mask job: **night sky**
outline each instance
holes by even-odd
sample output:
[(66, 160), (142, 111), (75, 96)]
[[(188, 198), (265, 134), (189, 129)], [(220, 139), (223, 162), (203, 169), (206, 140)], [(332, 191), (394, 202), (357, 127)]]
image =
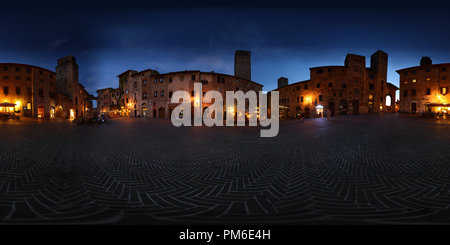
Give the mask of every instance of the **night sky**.
[(68, 55), (74, 55), (79, 66), (79, 79), (89, 93), (97, 96), (96, 89), (119, 86), (117, 75), (129, 69), (137, 70), (156, 69), (161, 73), (186, 70), (197, 70), (234, 75), (234, 50), (251, 50), (252, 80), (263, 85), (265, 91), (276, 89), (278, 77), (287, 77), (291, 83), (309, 79), (309, 68), (319, 66), (344, 65), (345, 56), (349, 53), (366, 56), (366, 67), (370, 66), (370, 55), (380, 49), (388, 54), (388, 81), (399, 87), (399, 77), (395, 70), (418, 65), (422, 56), (431, 57), (433, 63), (450, 63), (450, 3), (441, 1), (320, 1), (316, 0), (306, 1), (207, 1), (203, 0), (189, 1), (174, 0), (154, 1), (72, 1), (2, 1), (0, 18), (2, 25), (0, 44), (0, 62), (23, 63), (39, 66), (54, 71), (58, 59)]

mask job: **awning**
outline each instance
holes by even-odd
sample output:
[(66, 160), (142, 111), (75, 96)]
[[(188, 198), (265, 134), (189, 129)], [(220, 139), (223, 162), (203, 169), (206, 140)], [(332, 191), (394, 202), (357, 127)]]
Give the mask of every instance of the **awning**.
[(14, 107), (17, 105), (15, 104), (6, 102), (2, 102), (1, 104), (0, 102), (0, 107)]
[(424, 105), (426, 106), (424, 107), (450, 107), (450, 104), (444, 103), (429, 103)]

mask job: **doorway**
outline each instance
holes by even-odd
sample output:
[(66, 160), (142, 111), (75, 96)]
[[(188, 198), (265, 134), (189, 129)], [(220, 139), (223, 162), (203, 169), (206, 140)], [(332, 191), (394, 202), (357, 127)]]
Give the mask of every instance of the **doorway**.
[(309, 108), (305, 108), (305, 117), (306, 119), (310, 118), (310, 109)]
[(159, 110), (159, 118), (165, 118), (165, 109), (162, 107), (160, 107)]
[(335, 116), (335, 106), (334, 102), (330, 101), (328, 106), (330, 111), (331, 111), (330, 117), (331, 116)]
[(416, 113), (416, 103), (414, 102), (412, 103), (411, 104), (411, 112), (412, 114)]
[(359, 115), (359, 100), (354, 100), (353, 103), (353, 114), (355, 115)]

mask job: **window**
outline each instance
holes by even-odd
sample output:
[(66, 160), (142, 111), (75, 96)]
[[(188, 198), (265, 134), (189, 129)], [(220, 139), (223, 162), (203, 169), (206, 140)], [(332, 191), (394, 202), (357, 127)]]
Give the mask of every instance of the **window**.
[(441, 94), (445, 95), (447, 92), (448, 91), (448, 87), (441, 87)]
[(316, 74), (322, 74), (323, 73), (323, 69), (318, 69), (316, 72)]
[(172, 98), (173, 92), (169, 92), (169, 98)]
[(355, 94), (359, 94), (360, 93), (360, 89), (359, 88), (355, 88)]
[(304, 89), (307, 90), (308, 89), (308, 85), (304, 85)]
[(407, 90), (404, 90), (403, 94), (404, 96), (408, 96), (408, 94)]
[(9, 79), (9, 77), (8, 76), (4, 76), (4, 79)]
[(53, 78), (53, 74), (51, 72), (50, 74), (50, 78)]
[(157, 78), (154, 78), (154, 83), (157, 83)]
[(427, 67), (426, 72), (430, 72), (430, 68), (428, 68)]
[(202, 80), (201, 83), (204, 84), (208, 84), (208, 81), (206, 80)]
[(16, 78), (15, 76), (16, 80), (20, 80), (20, 76), (16, 76)]
[(236, 79), (236, 82), (239, 82), (239, 79)]
[(412, 74), (416, 74), (416, 70), (412, 70)]
[(162, 98), (163, 97), (165, 96), (165, 92), (163, 91), (160, 92)]
[(27, 88), (27, 95), (31, 95), (32, 94), (31, 89), (32, 88)]
[(196, 75), (191, 75), (191, 80), (196, 80)]
[(180, 81), (184, 81), (184, 75), (181, 75), (180, 77)]
[(430, 88), (427, 88), (426, 91), (426, 95), (430, 95), (431, 93), (431, 92)]
[(128, 84), (128, 80), (127, 81), (126, 79), (125, 84)]
[(162, 77), (160, 77), (159, 81), (161, 84), (164, 80)]
[(357, 68), (354, 69), (355, 72), (359, 72), (359, 69)]
[(358, 79), (355, 79), (355, 83), (358, 83), (359, 82)]
[(412, 83), (416, 83), (416, 79), (412, 79)]
[(236, 91), (239, 91), (239, 87), (236, 87)]
[(172, 77), (169, 77), (169, 83), (173, 82), (172, 81)]
[(4, 87), (4, 94), (7, 95), (8, 93), (8, 87)]
[(404, 73), (405, 76), (409, 74), (408, 73), (407, 71), (405, 72)]
[(320, 88), (320, 83), (317, 83), (316, 87), (319, 88)]
[(16, 87), (16, 94), (19, 95), (20, 95), (20, 87)]
[(143, 98), (147, 98), (147, 92), (143, 92)]
[(8, 67), (3, 67), (3, 71), (8, 71)]
[(191, 96), (194, 97), (194, 90), (191, 91)]
[(404, 84), (407, 84), (408, 83), (406, 79), (404, 82)]
[(221, 78), (222, 82), (222, 83), (226, 83), (224, 81), (224, 77)]
[(428, 77), (426, 79), (427, 82), (431, 81), (431, 79), (432, 78)]
[(134, 82), (134, 88), (138, 87), (137, 86), (137, 82)]
[(125, 93), (128, 94), (128, 88)]
[(300, 97), (300, 101), (303, 102), (303, 97)]
[(346, 88), (346, 83), (342, 83), (342, 88)]
[(126, 98), (126, 103), (130, 102), (129, 101), (129, 98)]
[[(414, 96), (416, 95), (416, 90), (414, 89), (412, 89), (412, 91), (411, 95)], [(445, 88), (444, 87), (444, 89), (445, 89)]]
[(370, 90), (374, 90), (374, 84), (369, 84), (369, 88)]
[(147, 84), (147, 80), (143, 80), (143, 85), (146, 85)]
[(43, 89), (39, 89), (38, 92), (39, 96), (43, 97), (44, 96), (43, 93)]
[(27, 73), (31, 73), (31, 69), (27, 69), (26, 71)]
[(20, 72), (20, 68), (19, 67), (15, 67), (15, 71), (16, 71)]
[(300, 97), (297, 97), (297, 102), (300, 102)]
[(374, 79), (374, 75), (373, 74), (369, 74), (369, 78), (372, 79)]
[(40, 79), (39, 82), (42, 83), (43, 83), (43, 79)]
[(328, 69), (328, 72), (331, 73), (332, 71), (332, 69)]
[(369, 95), (368, 98), (369, 100), (373, 100), (373, 95)]
[(158, 92), (156, 90), (154, 93), (154, 97), (157, 97), (158, 96)]
[(445, 80), (446, 80), (446, 77), (445, 76), (440, 79)]
[(446, 67), (443, 67), (441, 71), (443, 72), (447, 71)]
[(300, 86), (297, 86), (296, 90), (299, 91), (300, 90)]
[(332, 83), (330, 81), (329, 86), (330, 87), (332, 87)]
[(323, 96), (321, 95), (319, 95), (319, 101), (323, 101)]
[(49, 91), (49, 96), (50, 98), (54, 98), (54, 92), (53, 91)]
[(42, 75), (43, 75), (43, 71), (41, 70), (39, 70), (39, 74)]

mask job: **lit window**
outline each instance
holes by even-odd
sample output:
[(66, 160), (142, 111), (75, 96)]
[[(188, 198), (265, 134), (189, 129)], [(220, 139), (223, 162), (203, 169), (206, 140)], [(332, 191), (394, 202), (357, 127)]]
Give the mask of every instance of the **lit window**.
[(412, 79), (412, 83), (416, 83), (416, 79)]

